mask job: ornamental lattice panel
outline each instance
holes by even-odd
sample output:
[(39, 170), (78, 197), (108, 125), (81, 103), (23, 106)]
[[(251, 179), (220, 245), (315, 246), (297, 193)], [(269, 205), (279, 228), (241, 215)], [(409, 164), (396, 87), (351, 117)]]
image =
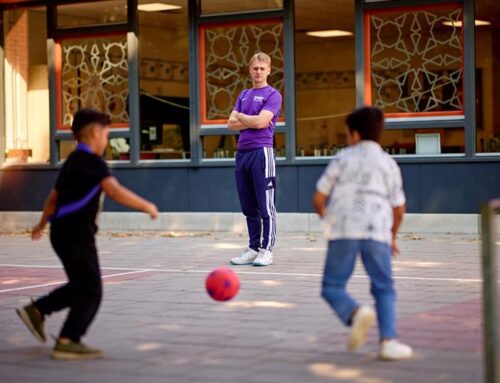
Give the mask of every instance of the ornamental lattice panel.
[(372, 103), (391, 113), (416, 113), (423, 112), (462, 111), (463, 58), (462, 60), (463, 48), (461, 31), (462, 9), (455, 7), (451, 9), (440, 9), (422, 10), (383, 14), (378, 13), (370, 16), (370, 47)]
[(128, 78), (127, 42), (125, 36), (112, 36), (103, 38), (70, 39), (62, 41), (62, 76), (61, 80), (62, 98), (62, 118), (63, 126), (69, 126), (72, 122), (72, 117), (76, 111), (84, 107), (94, 107), (108, 114), (114, 124), (127, 124), (129, 120), (128, 111), (128, 97), (129, 93)]
[(272, 60), (271, 76), (267, 79), (269, 83), (283, 94), (284, 86), (283, 32), (283, 24), (262, 24), (256, 23), (249, 25), (204, 27), (204, 43), (205, 49), (204, 54), (205, 78), (203, 79), (205, 88), (205, 101), (206, 114), (204, 118), (209, 121), (214, 120), (227, 119), (233, 108), (239, 93), (244, 89), (253, 86), (248, 70), (248, 62), (252, 55), (258, 52), (263, 52), (269, 55)]

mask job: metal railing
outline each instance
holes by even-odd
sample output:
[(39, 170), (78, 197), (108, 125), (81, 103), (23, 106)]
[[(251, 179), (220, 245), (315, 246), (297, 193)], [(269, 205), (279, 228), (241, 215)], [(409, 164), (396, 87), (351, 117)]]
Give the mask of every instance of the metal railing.
[(481, 206), (481, 237), (482, 247), (481, 251), (482, 255), (483, 293), (483, 316), (484, 356), (485, 378), (485, 383), (500, 383), (500, 365), (498, 337), (497, 310), (498, 301), (497, 294), (498, 285), (497, 278), (496, 241), (496, 214), (500, 213), (500, 199), (497, 199)]

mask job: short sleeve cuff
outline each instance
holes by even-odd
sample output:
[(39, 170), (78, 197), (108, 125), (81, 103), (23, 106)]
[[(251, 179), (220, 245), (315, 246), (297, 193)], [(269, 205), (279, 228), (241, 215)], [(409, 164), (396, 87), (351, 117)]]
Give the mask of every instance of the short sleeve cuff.
[(394, 208), (405, 205), (406, 201), (405, 196), (403, 195), (399, 195), (401, 196), (397, 196), (397, 198), (392, 199), (391, 202), (392, 207)]
[(263, 107), (262, 110), (265, 110), (270, 112), (273, 113), (273, 117), (277, 115), (278, 112), (279, 114), (279, 110), (277, 113), (277, 111), (270, 108)]
[(318, 181), (316, 185), (316, 190), (322, 194), (327, 196), (330, 194), (331, 190), (331, 185), (327, 178), (328, 177), (322, 176)]

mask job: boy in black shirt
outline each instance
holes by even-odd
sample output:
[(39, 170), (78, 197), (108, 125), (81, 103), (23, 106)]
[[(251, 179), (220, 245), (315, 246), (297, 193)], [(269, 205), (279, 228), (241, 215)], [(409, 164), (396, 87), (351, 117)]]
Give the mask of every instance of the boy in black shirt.
[(27, 306), (17, 310), (19, 316), (38, 340), (45, 343), (44, 322), (45, 316), (68, 307), (70, 311), (54, 347), (52, 357), (56, 359), (88, 359), (100, 357), (101, 351), (84, 345), (81, 340), (95, 316), (101, 301), (102, 285), (95, 240), (97, 229), (95, 221), (99, 209), (100, 197), (102, 190), (115, 201), (131, 208), (145, 212), (155, 219), (158, 214), (156, 206), (122, 186), (118, 182), (111, 174), (106, 163), (101, 156), (107, 146), (110, 120), (106, 115), (92, 108), (79, 110), (75, 115), (72, 126), (72, 130), (78, 144), (64, 164), (54, 187), (45, 202), (43, 214), (39, 223), (33, 229), (32, 236), (34, 240), (39, 239), (48, 221), (51, 222), (50, 238), (52, 246), (63, 264), (69, 282)]

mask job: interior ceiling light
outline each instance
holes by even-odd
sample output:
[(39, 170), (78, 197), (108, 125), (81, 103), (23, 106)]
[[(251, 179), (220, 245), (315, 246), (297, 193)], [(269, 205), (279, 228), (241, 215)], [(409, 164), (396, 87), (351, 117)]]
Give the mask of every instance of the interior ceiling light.
[(306, 32), (306, 35), (310, 36), (326, 38), (329, 37), (336, 37), (349, 36), (353, 35), (353, 33), (348, 31), (338, 30), (321, 30), (319, 31), (310, 31)]
[(137, 9), (141, 11), (154, 12), (167, 11), (174, 10), (182, 8), (181, 6), (163, 3), (150, 3), (148, 4), (139, 4)]
[[(454, 27), (458, 27), (458, 28), (462, 27), (462, 21), (444, 21), (442, 24), (446, 26)], [(483, 20), (480, 20), (476, 19), (475, 22), (475, 26), (482, 26), (491, 25), (491, 22)]]

